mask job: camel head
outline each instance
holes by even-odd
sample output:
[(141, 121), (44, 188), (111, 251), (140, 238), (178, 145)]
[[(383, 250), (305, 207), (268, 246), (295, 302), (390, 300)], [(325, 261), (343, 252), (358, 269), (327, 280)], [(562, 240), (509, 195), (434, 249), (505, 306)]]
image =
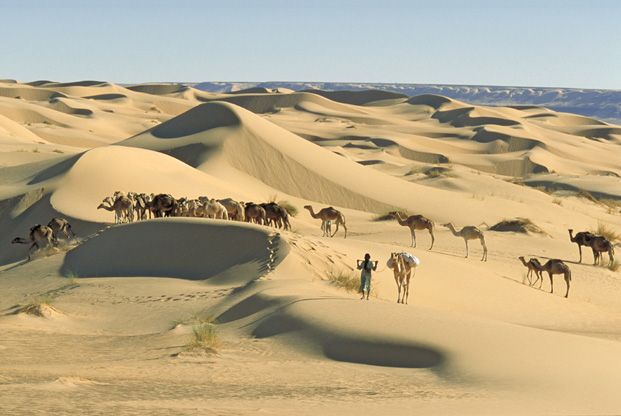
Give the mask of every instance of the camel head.
[(518, 259), (522, 261), (526, 261), (525, 260), (524, 256), (519, 256)]
[(449, 228), (453, 226), (452, 223), (447, 223), (443, 224), (440, 224), (443, 226)]
[(311, 205), (304, 205), (304, 206), (303, 208), (308, 210), (312, 210), (313, 209)]
[(23, 239), (19, 237), (15, 237), (11, 242), (11, 244), (21, 244), (23, 241)]

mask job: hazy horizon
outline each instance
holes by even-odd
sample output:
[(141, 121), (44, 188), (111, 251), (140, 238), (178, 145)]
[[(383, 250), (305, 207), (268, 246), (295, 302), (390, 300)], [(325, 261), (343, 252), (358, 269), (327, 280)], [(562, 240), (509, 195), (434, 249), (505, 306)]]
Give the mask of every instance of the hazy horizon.
[(617, 23), (621, 13), (621, 4), (614, 1), (551, 0), (544, 3), (532, 0), (500, 3), (488, 0), (473, 0), (468, 3), (450, 0), (440, 5), (416, 1), (390, 0), (380, 3), (368, 0), (302, 1), (294, 5), (283, 0), (266, 0), (258, 5), (236, 0), (182, 0), (172, 3), (161, 0), (95, 0), (87, 3), (74, 0), (43, 1), (25, 0), (19, 3), (0, 0), (6, 18), (0, 31), (9, 39), (0, 49), (6, 58), (0, 77), (22, 80), (50, 79), (64, 82), (85, 79), (99, 79), (122, 84), (145, 82), (203, 82), (207, 80), (236, 80), (215, 82), (326, 82), (538, 87), (547, 88), (621, 89), (621, 73), (609, 69), (621, 67), (621, 50), (612, 46), (621, 44), (621, 29)]

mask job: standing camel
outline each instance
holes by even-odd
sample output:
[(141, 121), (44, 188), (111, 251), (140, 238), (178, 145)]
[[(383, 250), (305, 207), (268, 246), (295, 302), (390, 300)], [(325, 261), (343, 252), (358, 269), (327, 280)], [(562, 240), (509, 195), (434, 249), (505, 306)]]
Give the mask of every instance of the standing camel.
[(459, 232), (456, 231), (452, 223), (447, 223), (442, 225), (449, 228), (454, 236), (463, 238), (465, 242), (466, 248), (466, 257), (467, 259), (469, 254), (468, 245), (468, 241), (478, 239), (483, 247), (483, 255), (480, 261), (487, 261), (487, 249), (484, 237), (483, 232), (474, 226), (466, 226), (462, 228)]
[(44, 247), (53, 247), (58, 243), (51, 228), (43, 225), (38, 224), (30, 228), (29, 237), (28, 239), (17, 237), (10, 242), (13, 244), (31, 244), (28, 253), (28, 260), (31, 260), (33, 249), (40, 249)]
[[(117, 197), (114, 201), (110, 201), (110, 198), (105, 198), (107, 199), (96, 208), (99, 209), (104, 209), (108, 211), (115, 211), (115, 223), (130, 222), (133, 220), (133, 203), (128, 197), (120, 195), (122, 196)], [(111, 205), (106, 205), (105, 202), (109, 203)]]
[(588, 231), (578, 232), (574, 238), (573, 233), (573, 228), (568, 230), (570, 238), (570, 241), (576, 243), (578, 246), (580, 258), (579, 261), (580, 264), (582, 261), (582, 252), (581, 247), (583, 246), (590, 247), (590, 241), (596, 236)]
[(433, 247), (435, 239), (434, 234), (434, 222), (421, 215), (413, 215), (408, 217), (402, 212), (395, 211), (389, 213), (398, 221), (399, 225), (409, 227), (411, 234), (412, 241), (411, 246), (416, 248), (416, 237), (415, 230), (421, 230), (426, 229), (429, 231), (431, 238), (431, 245), (429, 249), (430, 251)]
[(63, 218), (58, 218), (56, 217), (51, 219), (47, 225), (52, 231), (55, 239), (57, 240), (62, 232), (63, 236), (67, 239), (71, 238), (76, 236), (72, 229), (71, 224), (67, 220)]
[(266, 218), (266, 212), (264, 208), (259, 205), (252, 202), (246, 202), (245, 205), (245, 222), (254, 222), (261, 225), (267, 225)]
[(541, 273), (542, 266), (538, 259), (532, 258), (526, 263), (524, 256), (517, 257), (528, 270), (527, 274), (527, 278), (529, 282), (529, 286), (532, 286), (533, 282), (532, 283), (531, 276), (534, 271), (537, 281), (540, 277), (543, 280)]
[(169, 194), (158, 194), (153, 197), (149, 208), (153, 212), (153, 216), (157, 218), (164, 217), (164, 216), (168, 217), (172, 215), (175, 211), (176, 203), (175, 199)]
[(614, 262), (614, 245), (608, 240), (602, 236), (595, 236), (588, 242), (593, 252), (594, 260), (594, 265), (602, 264), (603, 253), (608, 253), (609, 259), (609, 265), (612, 265)]
[(393, 252), (386, 265), (393, 270), (394, 277), (398, 288), (398, 296), (397, 303), (402, 303), (407, 304), (409, 296), (409, 286), (411, 278), (420, 262), (418, 258), (408, 253), (399, 253)]
[(245, 221), (245, 212), (243, 205), (239, 202), (236, 201), (231, 198), (226, 198), (216, 200), (225, 207), (228, 213), (229, 219), (239, 221)]
[[(337, 233), (339, 228), (339, 223), (343, 226), (346, 238), (347, 234), (347, 230), (345, 216), (339, 211), (332, 207), (327, 207), (320, 210), (319, 212), (315, 213), (311, 205), (305, 205), (304, 208), (308, 210), (313, 218), (322, 220), (321, 228), (323, 232), (323, 236), (327, 236), (332, 237)], [(334, 221), (336, 224), (336, 229), (332, 235), (327, 232), (326, 221)]]
[[(567, 298), (569, 292), (571, 277), (571, 272), (569, 268), (562, 260), (556, 259), (550, 259), (541, 267), (540, 271), (546, 271), (549, 276), (551, 287), (550, 293), (553, 293), (553, 274), (563, 274), (566, 284), (567, 289), (566, 290), (565, 298)], [(540, 289), (544, 278), (542, 277), (539, 287)]]
[(223, 219), (228, 220), (229, 218), (228, 212), (225, 206), (219, 202), (214, 199), (209, 199), (202, 207), (202, 212), (204, 217), (216, 219)]

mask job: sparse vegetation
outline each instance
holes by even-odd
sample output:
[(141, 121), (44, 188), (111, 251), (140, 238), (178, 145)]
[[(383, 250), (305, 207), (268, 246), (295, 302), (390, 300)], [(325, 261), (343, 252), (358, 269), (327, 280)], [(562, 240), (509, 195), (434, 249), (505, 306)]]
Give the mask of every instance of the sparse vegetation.
[(599, 221), (597, 229), (591, 230), (592, 233), (605, 237), (608, 240), (613, 243), (621, 242), (621, 234), (610, 227), (600, 222)]
[(557, 205), (562, 206), (563, 206), (563, 200), (557, 197), (555, 198), (554, 198), (552, 202)]
[(329, 271), (327, 275), (330, 282), (337, 287), (342, 288), (348, 291), (353, 292), (359, 292), (361, 282), (359, 277), (354, 271), (338, 270), (334, 269)]
[(172, 320), (171, 325), (171, 329), (173, 329), (179, 325), (194, 325), (215, 324), (215, 318), (211, 315), (205, 315), (200, 313), (196, 313), (189, 317), (190, 318)]
[(45, 294), (44, 295), (40, 295), (33, 298), (27, 303), (24, 305), (20, 305), (14, 312), (15, 314), (22, 313), (40, 317), (44, 317), (47, 315), (45, 310), (50, 308), (53, 301), (53, 297), (49, 295)]
[(285, 209), (289, 215), (293, 217), (297, 216), (298, 212), (298, 211), (297, 207), (296, 207), (288, 201), (286, 200), (280, 200), (279, 202), (278, 200), (278, 205)]
[(218, 340), (216, 325), (212, 323), (203, 323), (192, 326), (192, 339), (188, 345), (188, 349), (193, 350), (199, 349), (210, 352), (215, 352), (217, 347), (219, 346), (219, 338)]
[(457, 176), (452, 172), (450, 167), (440, 166), (425, 166), (423, 167), (413, 168), (405, 174), (408, 176), (418, 174), (423, 174), (428, 178), (451, 177)]
[(518, 217), (514, 219), (504, 220), (490, 227), (490, 230), (494, 231), (503, 232), (534, 233), (543, 234), (547, 235), (547, 233), (527, 218)]
[(278, 201), (278, 195), (276, 194), (272, 194), (267, 198), (267, 202), (270, 203), (276, 203), (287, 211), (287, 213), (293, 217), (295, 217), (298, 213), (298, 209), (293, 204), (286, 200), (282, 200)]
[(381, 214), (376, 215), (372, 220), (377, 222), (384, 221), (394, 220), (395, 217), (389, 213), (395, 211), (404, 212), (406, 216), (410, 215), (405, 211), (401, 209), (393, 209), (389, 211)]

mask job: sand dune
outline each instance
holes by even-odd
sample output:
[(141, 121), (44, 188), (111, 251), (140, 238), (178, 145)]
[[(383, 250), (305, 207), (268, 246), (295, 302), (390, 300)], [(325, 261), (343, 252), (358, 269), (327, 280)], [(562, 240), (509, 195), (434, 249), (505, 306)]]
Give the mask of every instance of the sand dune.
[[(0, 406), (7, 414), (59, 412), (97, 414), (114, 405), (116, 414), (216, 412), (242, 414), (413, 414), (616, 414), (621, 407), (616, 391), (619, 381), (620, 282), (615, 267), (592, 266), (592, 252), (584, 247), (582, 265), (567, 230), (621, 229), (618, 203), (621, 172), (620, 127), (589, 118), (532, 106), (480, 106), (432, 94), (411, 97), (382, 91), (292, 91), (240, 86), (234, 93), (207, 93), (182, 84), (157, 83), (122, 86), (100, 81), (56, 82), (43, 80), (26, 83), (3, 81), (0, 85), (0, 232), (0, 318), (2, 363), (0, 367)], [(178, 197), (230, 197), (240, 201), (284, 200), (301, 212), (291, 218), (292, 230), (205, 218), (164, 218), (113, 226), (114, 214), (96, 206), (115, 191), (171, 194)], [(45, 224), (54, 216), (68, 218), (78, 236), (26, 259), (29, 246), (9, 243), (14, 236), (26, 237), (33, 224)], [(519, 256), (563, 259), (573, 272), (568, 299), (562, 275), (536, 286), (529, 286)], [(422, 261), (411, 281), (410, 305), (395, 304), (397, 291), (392, 271), (384, 266), (394, 251), (410, 251)], [(331, 204), (345, 214), (348, 237), (323, 238), (320, 223), (302, 207), (308, 204), (317, 209)], [(373, 295), (368, 302), (334, 282), (358, 285), (356, 262), (366, 251), (381, 264), (373, 275)], [(396, 207), (434, 220), (435, 247), (426, 229), (417, 231), (417, 248), (412, 248), (409, 229), (384, 215)], [(466, 260), (464, 240), (441, 225), (451, 220), (456, 226), (477, 225), (485, 234), (490, 260), (482, 263), (480, 242), (471, 240)], [(540, 233), (495, 232), (492, 226), (503, 219), (530, 219)], [(196, 347), (195, 332), (214, 330), (217, 343)]]

